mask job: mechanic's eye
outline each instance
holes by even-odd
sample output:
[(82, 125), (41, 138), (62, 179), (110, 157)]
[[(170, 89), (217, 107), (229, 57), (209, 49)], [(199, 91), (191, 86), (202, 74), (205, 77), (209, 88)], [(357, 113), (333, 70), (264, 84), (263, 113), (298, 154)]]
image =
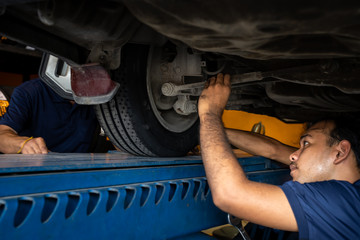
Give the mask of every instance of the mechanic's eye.
[(306, 146), (310, 143), (308, 141), (304, 141), (303, 144), (305, 146)]

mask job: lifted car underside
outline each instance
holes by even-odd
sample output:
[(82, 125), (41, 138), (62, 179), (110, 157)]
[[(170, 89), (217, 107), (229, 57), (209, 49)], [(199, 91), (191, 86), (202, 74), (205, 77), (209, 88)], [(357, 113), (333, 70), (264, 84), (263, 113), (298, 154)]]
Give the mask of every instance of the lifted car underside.
[[(285, 1), (179, 1), (86, 1), (54, 0), (50, 1), (13, 1), (3, 8), (0, 24), (1, 32), (21, 41), (61, 57), (72, 65), (82, 64), (88, 62), (98, 62), (108, 69), (116, 69), (120, 64), (121, 47), (127, 42), (150, 43), (164, 42), (164, 54), (169, 56), (167, 60), (171, 62), (171, 55), (176, 55), (176, 44), (185, 43), (193, 51), (201, 51), (211, 73), (219, 69), (234, 74), (257, 71), (263, 72), (283, 70), (281, 76), (270, 77), (256, 82), (245, 83), (234, 89), (229, 108), (242, 110), (276, 116), (282, 119), (309, 120), (302, 117), (309, 117), (309, 112), (313, 116), (328, 112), (347, 112), (357, 111), (359, 107), (360, 80), (358, 81), (359, 71), (360, 31), (359, 5), (357, 1), (349, 1), (345, 3), (338, 1), (298, 1), (297, 3)], [(164, 35), (174, 44), (173, 53), (165, 43)], [(285, 71), (295, 67), (299, 71)]]
[[(330, 115), (359, 112), (360, 108), (360, 12), (360, 3), (356, 1), (263, 1), (239, 1), (235, 0), (213, 1), (111, 0), (102, 1), (98, 0), (55, 0), (35, 1), (29, 0), (9, 1), (3, 0), (0, 15), (0, 34), (56, 56), (63, 60), (72, 68), (81, 68), (84, 64), (97, 63), (109, 72), (115, 82), (124, 75), (113, 73), (126, 61), (122, 53), (128, 44), (149, 45), (149, 50), (144, 50), (137, 56), (148, 60), (141, 67), (144, 72), (139, 78), (146, 78), (145, 84), (150, 100), (149, 105), (162, 126), (168, 130), (176, 133), (184, 131), (196, 122), (196, 98), (199, 91), (192, 89), (190, 84), (203, 81), (219, 72), (229, 73), (236, 77), (245, 74), (258, 77), (247, 77), (233, 85), (228, 108), (273, 116), (288, 122), (303, 122)], [(197, 94), (189, 93), (166, 96), (160, 90), (165, 83), (171, 83)], [(140, 66), (134, 58), (132, 64)], [(126, 52), (127, 59), (132, 53)], [(130, 81), (128, 76), (124, 86)]]

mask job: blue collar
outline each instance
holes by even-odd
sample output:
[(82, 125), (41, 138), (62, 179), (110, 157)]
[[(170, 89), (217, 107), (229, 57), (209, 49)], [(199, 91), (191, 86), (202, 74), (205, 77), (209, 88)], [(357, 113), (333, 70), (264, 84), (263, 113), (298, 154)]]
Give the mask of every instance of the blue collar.
[(360, 187), (360, 179), (358, 179), (355, 183), (354, 181), (354, 185), (359, 185)]

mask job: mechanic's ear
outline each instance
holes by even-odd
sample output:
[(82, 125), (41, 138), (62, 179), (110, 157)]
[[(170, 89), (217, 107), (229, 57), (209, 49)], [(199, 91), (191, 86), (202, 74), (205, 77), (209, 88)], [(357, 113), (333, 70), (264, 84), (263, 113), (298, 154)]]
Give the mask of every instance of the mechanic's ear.
[(346, 159), (351, 151), (351, 145), (349, 141), (347, 140), (343, 140), (336, 146), (336, 150), (337, 152), (336, 157), (334, 161), (334, 164), (338, 164), (342, 162), (342, 161)]

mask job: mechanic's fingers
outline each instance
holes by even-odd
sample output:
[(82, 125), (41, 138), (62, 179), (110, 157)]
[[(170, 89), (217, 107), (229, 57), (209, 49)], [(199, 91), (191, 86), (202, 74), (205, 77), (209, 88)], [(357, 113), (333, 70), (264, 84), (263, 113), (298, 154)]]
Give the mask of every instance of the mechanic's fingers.
[(40, 154), (41, 152), (39, 148), (39, 146), (34, 146), (33, 149), (34, 154)]
[(43, 146), (40, 148), (42, 154), (47, 154), (49, 151), (46, 146), (47, 145)]
[(205, 82), (204, 89), (207, 89), (208, 88), (210, 83), (210, 79), (209, 79)]
[(46, 154), (49, 152), (46, 150), (41, 149), (37, 146), (30, 146), (32, 147), (25, 148), (23, 149), (22, 154)]
[(28, 147), (24, 147), (21, 153), (24, 154), (35, 154), (35, 149), (31, 146), (26, 146)]
[[(204, 86), (204, 89), (206, 89), (210, 86), (215, 86), (217, 84), (224, 85), (230, 87), (231, 85), (230, 80), (230, 76), (229, 74), (225, 74), (219, 73), (216, 77), (214, 76), (210, 78), (206, 82)], [(204, 91), (203, 92), (204, 94)]]
[(221, 73), (217, 74), (216, 81), (216, 83), (222, 84), (223, 82), (223, 75), (224, 74)]
[(225, 74), (224, 79), (224, 83), (225, 85), (230, 87), (231, 85), (230, 75), (229, 74)]
[(37, 145), (33, 147), (34, 153), (37, 154), (41, 154), (42, 153), (39, 146)]
[(216, 84), (216, 77), (211, 77), (209, 80), (209, 85), (212, 86)]
[(45, 154), (49, 152), (46, 145), (45, 140), (42, 138), (40, 137), (35, 140), (37, 140), (38, 150), (39, 148), (39, 153)]
[(25, 144), (22, 151), (23, 154), (44, 154), (48, 153), (48, 150), (46, 146), (45, 142), (43, 138), (39, 137), (40, 138), (35, 138), (31, 140), (26, 143)]

